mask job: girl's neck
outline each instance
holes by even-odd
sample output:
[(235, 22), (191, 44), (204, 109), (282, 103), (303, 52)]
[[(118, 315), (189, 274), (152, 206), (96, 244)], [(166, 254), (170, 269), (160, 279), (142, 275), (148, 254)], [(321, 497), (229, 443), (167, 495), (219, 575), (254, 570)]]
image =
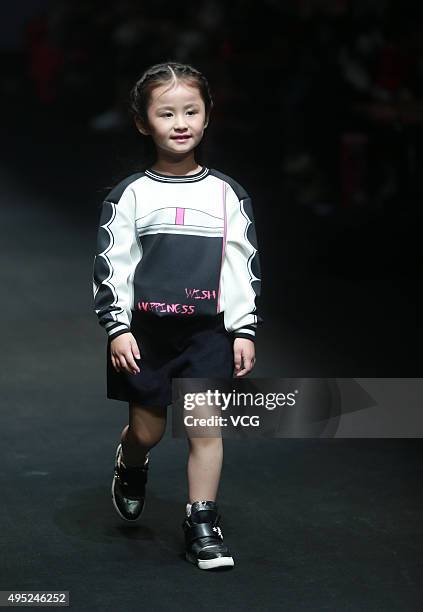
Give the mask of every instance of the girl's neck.
[(150, 169), (163, 174), (172, 175), (185, 175), (194, 174), (200, 171), (202, 167), (195, 160), (193, 156), (176, 160), (172, 159), (158, 158), (154, 164)]

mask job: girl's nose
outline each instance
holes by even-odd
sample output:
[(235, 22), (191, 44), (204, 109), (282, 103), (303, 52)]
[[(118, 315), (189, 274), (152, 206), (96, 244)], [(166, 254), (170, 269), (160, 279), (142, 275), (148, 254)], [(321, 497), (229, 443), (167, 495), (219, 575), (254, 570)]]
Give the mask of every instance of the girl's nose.
[(183, 117), (176, 117), (175, 120), (175, 125), (174, 127), (178, 129), (184, 129), (187, 127), (185, 118)]

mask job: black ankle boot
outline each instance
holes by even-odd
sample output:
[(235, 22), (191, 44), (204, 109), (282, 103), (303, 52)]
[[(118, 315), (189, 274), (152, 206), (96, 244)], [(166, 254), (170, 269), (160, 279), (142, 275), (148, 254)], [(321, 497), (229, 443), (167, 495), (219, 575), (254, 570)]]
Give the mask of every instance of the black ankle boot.
[(191, 512), (190, 516), (186, 517), (182, 525), (185, 536), (186, 555), (186, 559), (192, 563), (196, 564), (200, 569), (212, 569), (222, 567), (230, 567), (234, 566), (234, 561), (228, 548), (223, 543), (223, 535), (219, 525), (220, 519), (216, 502), (212, 501), (195, 501), (191, 507)]
[(122, 463), (122, 448), (120, 443), (116, 451), (114, 473), (111, 490), (114, 507), (123, 520), (134, 522), (140, 518), (145, 506), (145, 487), (148, 478), (149, 456), (147, 452), (145, 463), (143, 467), (125, 467)]

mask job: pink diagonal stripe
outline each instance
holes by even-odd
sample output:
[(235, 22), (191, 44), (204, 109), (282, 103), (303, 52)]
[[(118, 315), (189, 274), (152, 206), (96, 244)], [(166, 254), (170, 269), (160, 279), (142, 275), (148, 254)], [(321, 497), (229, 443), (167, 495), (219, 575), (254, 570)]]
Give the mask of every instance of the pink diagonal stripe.
[(220, 271), (219, 284), (218, 291), (217, 308), (217, 312), (219, 312), (220, 305), (221, 283), (222, 270), (224, 261), (225, 253), (226, 240), (227, 228), (226, 202), (226, 185), (222, 180), (222, 209), (224, 221), (224, 228), (222, 244), (221, 266)]

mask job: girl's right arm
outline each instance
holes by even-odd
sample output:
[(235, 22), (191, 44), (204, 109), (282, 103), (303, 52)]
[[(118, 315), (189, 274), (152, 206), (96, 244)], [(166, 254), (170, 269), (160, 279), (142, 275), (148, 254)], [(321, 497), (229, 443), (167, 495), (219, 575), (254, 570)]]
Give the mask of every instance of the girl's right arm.
[(139, 358), (139, 350), (135, 339), (129, 330), (132, 318), (131, 305), (132, 288), (130, 284), (134, 270), (141, 257), (136, 238), (135, 215), (135, 194), (129, 185), (123, 189), (118, 185), (103, 201), (97, 237), (96, 252), (93, 265), (93, 285), (94, 307), (99, 323), (105, 330), (109, 337), (113, 366), (118, 370), (122, 368), (135, 373), (140, 371), (134, 360), (134, 356)]
[(118, 373), (123, 369), (131, 373), (135, 374), (139, 373), (140, 370), (133, 357), (140, 359), (140, 355), (138, 345), (132, 333), (126, 333), (120, 335), (111, 341), (110, 348), (112, 365)]

